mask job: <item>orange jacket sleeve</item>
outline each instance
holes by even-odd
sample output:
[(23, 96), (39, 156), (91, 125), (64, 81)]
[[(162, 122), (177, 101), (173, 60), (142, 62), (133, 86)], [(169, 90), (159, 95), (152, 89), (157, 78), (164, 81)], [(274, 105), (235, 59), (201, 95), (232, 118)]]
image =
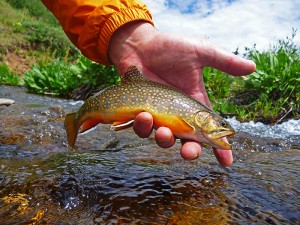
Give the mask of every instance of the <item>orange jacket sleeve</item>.
[(59, 21), (68, 37), (76, 47), (80, 49), (83, 55), (94, 61), (102, 64), (109, 65), (110, 63), (107, 56), (107, 52), (110, 39), (114, 32), (123, 25), (129, 22), (137, 20), (143, 20), (153, 24), (151, 15), (146, 5), (138, 0), (41, 0), (44, 4), (56, 17)]

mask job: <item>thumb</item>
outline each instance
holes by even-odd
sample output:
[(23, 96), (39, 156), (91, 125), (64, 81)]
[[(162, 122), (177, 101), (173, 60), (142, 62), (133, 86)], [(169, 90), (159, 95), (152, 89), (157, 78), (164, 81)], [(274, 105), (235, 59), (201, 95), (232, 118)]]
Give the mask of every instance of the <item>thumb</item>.
[(207, 94), (204, 88), (204, 91), (191, 95), (192, 97), (198, 101), (199, 101), (205, 105), (212, 110), (212, 107)]
[(203, 41), (197, 43), (195, 47), (198, 55), (199, 59), (203, 66), (207, 66), (215, 68), (229, 74), (236, 76), (240, 76), (250, 74), (256, 70), (256, 65), (252, 60), (248, 60), (236, 55), (216, 46), (205, 40), (201, 40)]

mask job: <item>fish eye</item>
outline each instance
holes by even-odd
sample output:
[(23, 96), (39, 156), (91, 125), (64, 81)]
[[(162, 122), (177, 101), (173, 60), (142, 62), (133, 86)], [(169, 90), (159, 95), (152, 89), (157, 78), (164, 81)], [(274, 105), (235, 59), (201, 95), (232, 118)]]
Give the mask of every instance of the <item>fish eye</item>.
[(226, 127), (227, 127), (227, 125), (226, 121), (222, 120), (221, 122), (221, 126)]

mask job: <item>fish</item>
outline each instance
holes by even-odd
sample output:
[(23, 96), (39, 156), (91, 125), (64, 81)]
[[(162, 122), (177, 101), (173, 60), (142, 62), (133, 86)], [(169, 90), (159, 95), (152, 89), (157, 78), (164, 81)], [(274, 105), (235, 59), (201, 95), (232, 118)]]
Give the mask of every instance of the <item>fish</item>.
[(64, 125), (66, 130), (68, 143), (71, 148), (76, 149), (75, 145), (78, 134), (87, 132), (99, 124), (112, 124), (111, 128), (116, 131), (131, 127), (136, 116), (142, 112), (149, 112), (153, 117), (153, 126), (156, 130), (159, 127), (167, 127), (172, 131), (176, 138), (189, 140), (204, 143), (213, 147), (226, 150), (231, 150), (231, 146), (221, 138), (226, 136), (230, 136), (234, 135), (235, 131), (227, 121), (200, 102), (176, 88), (152, 81), (146, 78), (136, 66), (132, 65), (121, 78), (121, 84), (111, 86), (101, 91), (87, 99), (77, 112), (70, 113), (66, 115)]

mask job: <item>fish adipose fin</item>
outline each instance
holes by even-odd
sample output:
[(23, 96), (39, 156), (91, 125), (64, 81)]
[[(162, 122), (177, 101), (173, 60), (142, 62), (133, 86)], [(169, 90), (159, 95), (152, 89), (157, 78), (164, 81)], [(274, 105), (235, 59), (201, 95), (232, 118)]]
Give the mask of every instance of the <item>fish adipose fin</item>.
[(76, 113), (69, 113), (71, 114), (67, 114), (65, 120), (64, 125), (66, 130), (68, 143), (71, 148), (75, 149), (75, 144), (78, 133), (78, 131), (76, 123)]
[(131, 65), (128, 69), (126, 73), (122, 76), (121, 82), (124, 84), (126, 83), (139, 82), (147, 80), (143, 75), (139, 69), (135, 66)]
[(130, 121), (123, 122), (119, 122), (117, 121), (112, 124), (111, 129), (115, 131), (116, 131), (129, 128), (130, 127), (133, 125), (134, 120), (130, 120)]

